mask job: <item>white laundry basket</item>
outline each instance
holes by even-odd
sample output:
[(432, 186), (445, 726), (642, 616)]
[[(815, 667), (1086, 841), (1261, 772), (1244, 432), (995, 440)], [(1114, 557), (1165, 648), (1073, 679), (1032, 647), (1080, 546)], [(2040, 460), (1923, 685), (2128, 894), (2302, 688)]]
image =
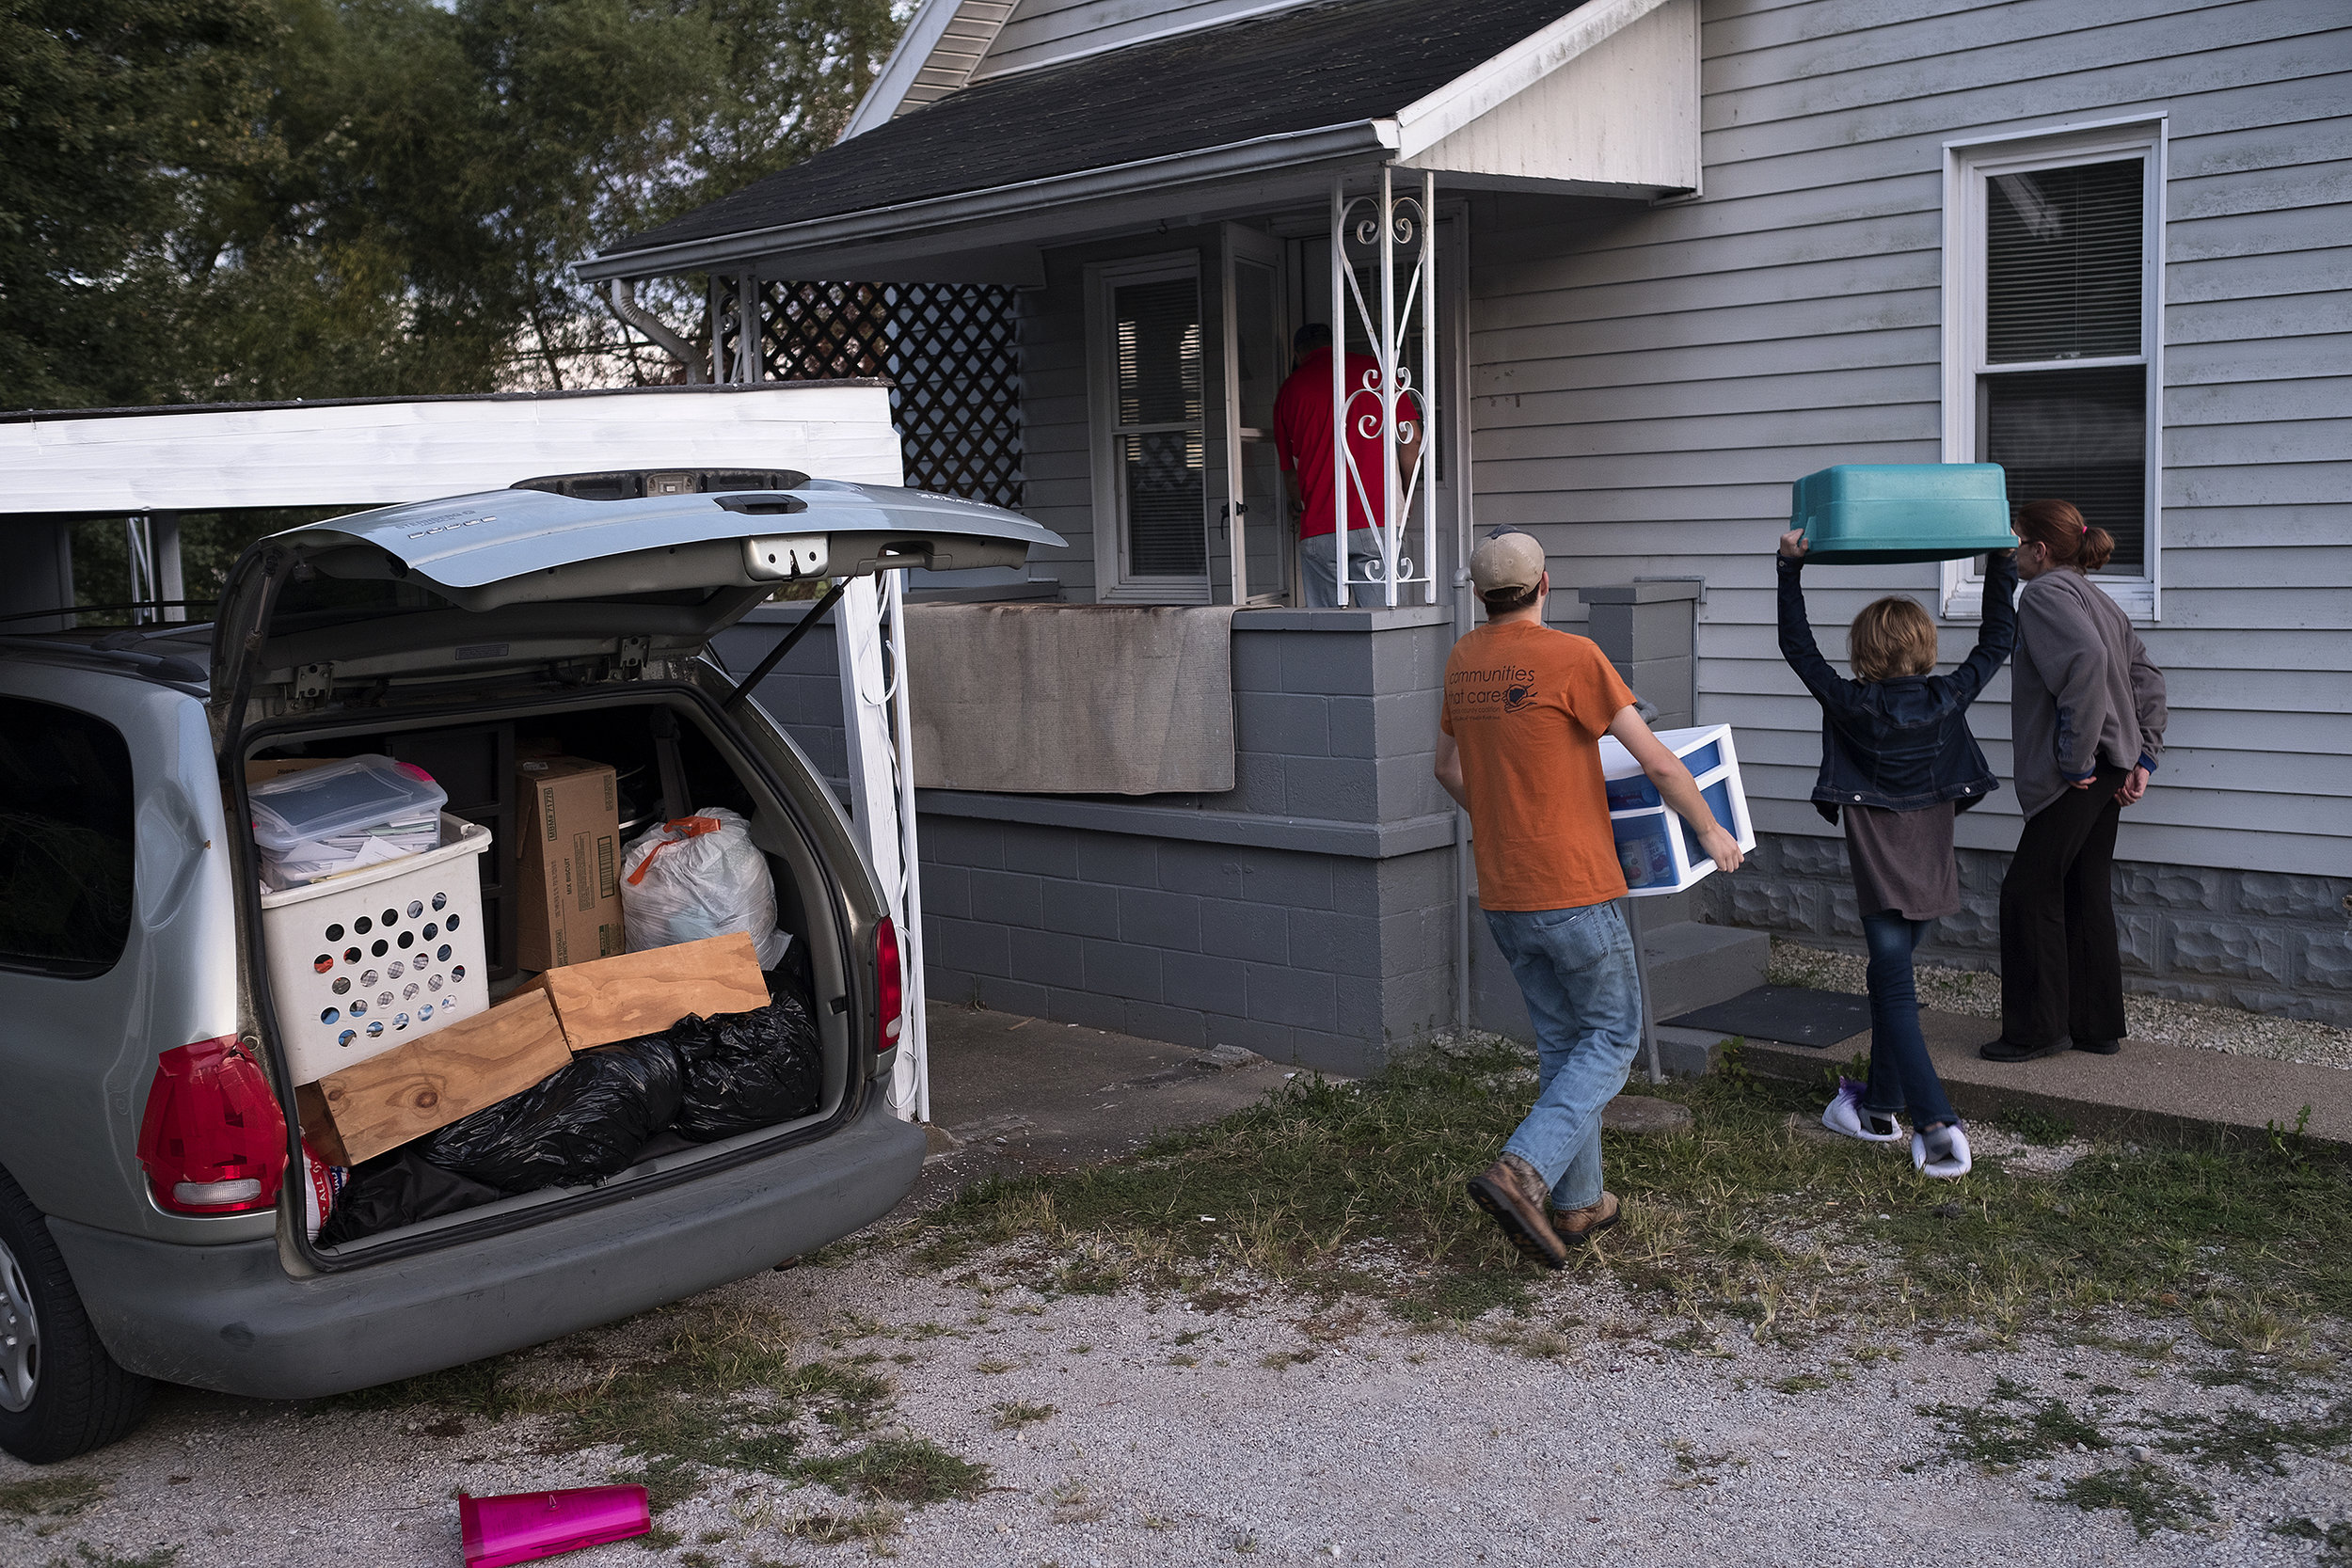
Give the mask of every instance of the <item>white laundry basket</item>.
[(443, 813), (442, 847), (319, 882), (262, 895), (269, 981), (289, 1068), (296, 1084), (306, 1084), (487, 1008), (487, 962), (476, 858), (491, 847), (491, 831)]

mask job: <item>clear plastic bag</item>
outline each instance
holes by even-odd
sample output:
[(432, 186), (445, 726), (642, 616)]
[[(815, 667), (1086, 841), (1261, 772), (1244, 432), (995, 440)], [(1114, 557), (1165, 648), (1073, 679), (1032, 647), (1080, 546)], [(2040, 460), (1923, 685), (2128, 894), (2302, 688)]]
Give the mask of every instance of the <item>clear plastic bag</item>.
[(776, 905), (772, 879), (764, 855), (751, 840), (747, 819), (725, 808), (705, 808), (692, 816), (655, 826), (627, 847), (621, 887), (628, 951), (637, 952), (741, 931), (753, 938), (762, 970), (773, 969), (784, 958), (788, 938), (776, 928)]

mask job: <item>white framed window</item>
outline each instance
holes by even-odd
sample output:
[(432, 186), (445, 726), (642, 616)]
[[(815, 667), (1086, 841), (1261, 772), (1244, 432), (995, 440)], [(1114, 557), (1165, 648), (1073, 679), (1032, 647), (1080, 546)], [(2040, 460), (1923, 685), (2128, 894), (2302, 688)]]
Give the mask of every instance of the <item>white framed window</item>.
[(1107, 602), (1206, 603), (1211, 599), (1205, 456), (1204, 335), (1198, 252), (1188, 251), (1091, 265), (1087, 270), (1088, 337), (1098, 599)]
[[(2113, 560), (2092, 578), (2139, 623), (2160, 614), (2164, 119), (2153, 119), (1946, 144), (1943, 284), (1943, 460), (2003, 464), (2012, 507), (2039, 499), (2067, 499), (2117, 540)], [(1981, 615), (1982, 562), (1950, 562), (1943, 568), (1942, 601), (1947, 617), (1966, 620)]]

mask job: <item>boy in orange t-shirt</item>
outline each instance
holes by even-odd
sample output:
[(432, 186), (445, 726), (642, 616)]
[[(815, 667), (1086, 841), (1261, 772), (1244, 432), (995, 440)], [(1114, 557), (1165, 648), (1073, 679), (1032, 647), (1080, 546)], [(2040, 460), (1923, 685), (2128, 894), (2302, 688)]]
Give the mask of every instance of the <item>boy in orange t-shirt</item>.
[(1435, 770), (1440, 783), (1470, 815), (1481, 906), (1526, 1001), (1540, 1054), (1536, 1101), (1495, 1164), (1469, 1184), (1470, 1193), (1521, 1251), (1554, 1269), (1565, 1263), (1567, 1241), (1583, 1242), (1618, 1221), (1619, 1200), (1601, 1186), (1600, 1110), (1623, 1086), (1641, 1035), (1642, 1001), (1632, 940), (1613, 901), (1628, 893), (1610, 824), (1597, 738), (1606, 732), (1622, 743), (1721, 869), (1735, 871), (1742, 859), (1735, 839), (1716, 823), (1685, 766), (1654, 736), (1634, 707), (1635, 698), (1593, 641), (1542, 626), (1549, 584), (1543, 550), (1531, 535), (1510, 531), (1483, 541), (1470, 558), (1470, 577), (1490, 619), (1457, 641), (1447, 663)]

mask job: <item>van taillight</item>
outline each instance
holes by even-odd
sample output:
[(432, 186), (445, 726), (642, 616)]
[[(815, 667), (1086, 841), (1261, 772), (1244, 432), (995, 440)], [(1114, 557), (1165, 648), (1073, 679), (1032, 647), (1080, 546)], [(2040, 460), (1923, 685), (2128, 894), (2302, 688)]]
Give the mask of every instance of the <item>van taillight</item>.
[(877, 1053), (894, 1049), (900, 1041), (903, 1021), (903, 986), (899, 944), (893, 921), (885, 917), (877, 923), (875, 940), (879, 987), (879, 1002), (876, 1044)]
[(161, 1053), (148, 1100), (136, 1150), (158, 1204), (169, 1212), (191, 1214), (221, 1214), (272, 1209), (277, 1203), (287, 1157), (287, 1127), (263, 1071), (234, 1036), (197, 1042)]

